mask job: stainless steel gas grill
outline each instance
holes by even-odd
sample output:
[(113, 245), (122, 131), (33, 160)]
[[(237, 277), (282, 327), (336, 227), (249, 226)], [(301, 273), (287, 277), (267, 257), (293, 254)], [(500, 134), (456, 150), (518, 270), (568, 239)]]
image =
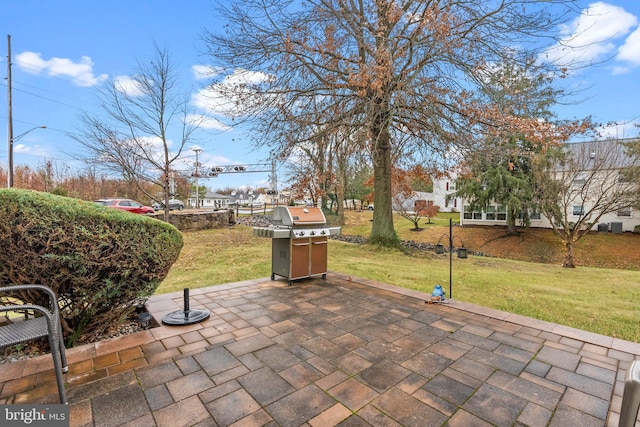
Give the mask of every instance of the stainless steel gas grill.
[(327, 265), (327, 247), (328, 237), (339, 234), (341, 227), (327, 227), (325, 216), (319, 207), (275, 207), (273, 214), (272, 226), (267, 227), (254, 227), (253, 234), (260, 237), (267, 237), (272, 239), (272, 270), (271, 279), (275, 280), (275, 275), (285, 277), (291, 286), (292, 280), (319, 275), (326, 279)]

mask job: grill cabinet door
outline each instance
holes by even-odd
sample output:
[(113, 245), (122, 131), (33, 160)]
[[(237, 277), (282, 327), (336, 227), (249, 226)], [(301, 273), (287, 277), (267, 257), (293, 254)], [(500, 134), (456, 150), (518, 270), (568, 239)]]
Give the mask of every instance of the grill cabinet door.
[(309, 275), (313, 275), (324, 274), (327, 270), (327, 244), (328, 240), (327, 237), (313, 237), (311, 240), (312, 244), (311, 251), (311, 262)]
[(291, 270), (290, 279), (300, 278), (309, 276), (309, 271), (310, 253), (311, 247), (309, 239), (305, 238), (303, 239), (292, 239), (291, 254)]

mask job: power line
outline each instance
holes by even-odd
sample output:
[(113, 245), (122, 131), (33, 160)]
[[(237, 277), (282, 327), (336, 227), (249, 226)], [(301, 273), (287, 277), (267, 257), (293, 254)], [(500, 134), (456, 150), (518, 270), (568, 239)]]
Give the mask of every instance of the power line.
[[(13, 88), (14, 91), (18, 91), (29, 95), (55, 103), (61, 105), (81, 111), (85, 111), (83, 108), (64, 103), (35, 93), (26, 91), (25, 90)], [(0, 84), (1, 85), (6, 87), (8, 85), (4, 84)]]
[(18, 81), (14, 79), (13, 79), (12, 83), (15, 90), (15, 85), (17, 84), (20, 86), (24, 86), (32, 88), (43, 92), (47, 92), (52, 94), (58, 96), (80, 103), (85, 101), (83, 101), (72, 97), (67, 95), (56, 92), (46, 89)]

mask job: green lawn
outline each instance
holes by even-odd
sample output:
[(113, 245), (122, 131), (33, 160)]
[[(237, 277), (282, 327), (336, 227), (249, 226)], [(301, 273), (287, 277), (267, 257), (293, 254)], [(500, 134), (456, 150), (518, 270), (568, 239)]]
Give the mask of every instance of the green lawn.
[[(564, 270), (561, 266), (472, 256), (464, 260), (453, 257), (452, 292), (455, 299), (632, 341), (640, 342), (640, 271), (582, 267)], [(195, 288), (271, 276), (271, 243), (269, 239), (253, 237), (251, 227), (238, 226), (228, 229), (184, 233), (185, 244), (179, 259), (157, 291), (159, 293), (178, 291), (186, 287)], [(346, 243), (330, 240), (329, 245), (329, 269), (394, 285), (431, 293), (435, 284), (441, 284), (449, 292), (449, 256), (431, 253), (406, 254), (399, 251)]]

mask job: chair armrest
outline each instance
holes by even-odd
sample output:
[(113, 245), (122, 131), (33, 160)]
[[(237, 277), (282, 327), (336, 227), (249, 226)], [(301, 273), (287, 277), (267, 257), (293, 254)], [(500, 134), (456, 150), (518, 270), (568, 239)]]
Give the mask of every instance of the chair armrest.
[(19, 311), (30, 310), (37, 311), (47, 316), (52, 316), (52, 312), (41, 306), (37, 305), (30, 304), (28, 305), (14, 305), (0, 306), (0, 312)]
[[(27, 291), (32, 290), (36, 290), (46, 294), (48, 296), (50, 309), (48, 313), (57, 315), (59, 310), (57, 298), (54, 292), (49, 288), (43, 285), (37, 284), (28, 284), (26, 285), (15, 285), (0, 287), (0, 294), (14, 292)], [(44, 308), (39, 306), (37, 307)]]

